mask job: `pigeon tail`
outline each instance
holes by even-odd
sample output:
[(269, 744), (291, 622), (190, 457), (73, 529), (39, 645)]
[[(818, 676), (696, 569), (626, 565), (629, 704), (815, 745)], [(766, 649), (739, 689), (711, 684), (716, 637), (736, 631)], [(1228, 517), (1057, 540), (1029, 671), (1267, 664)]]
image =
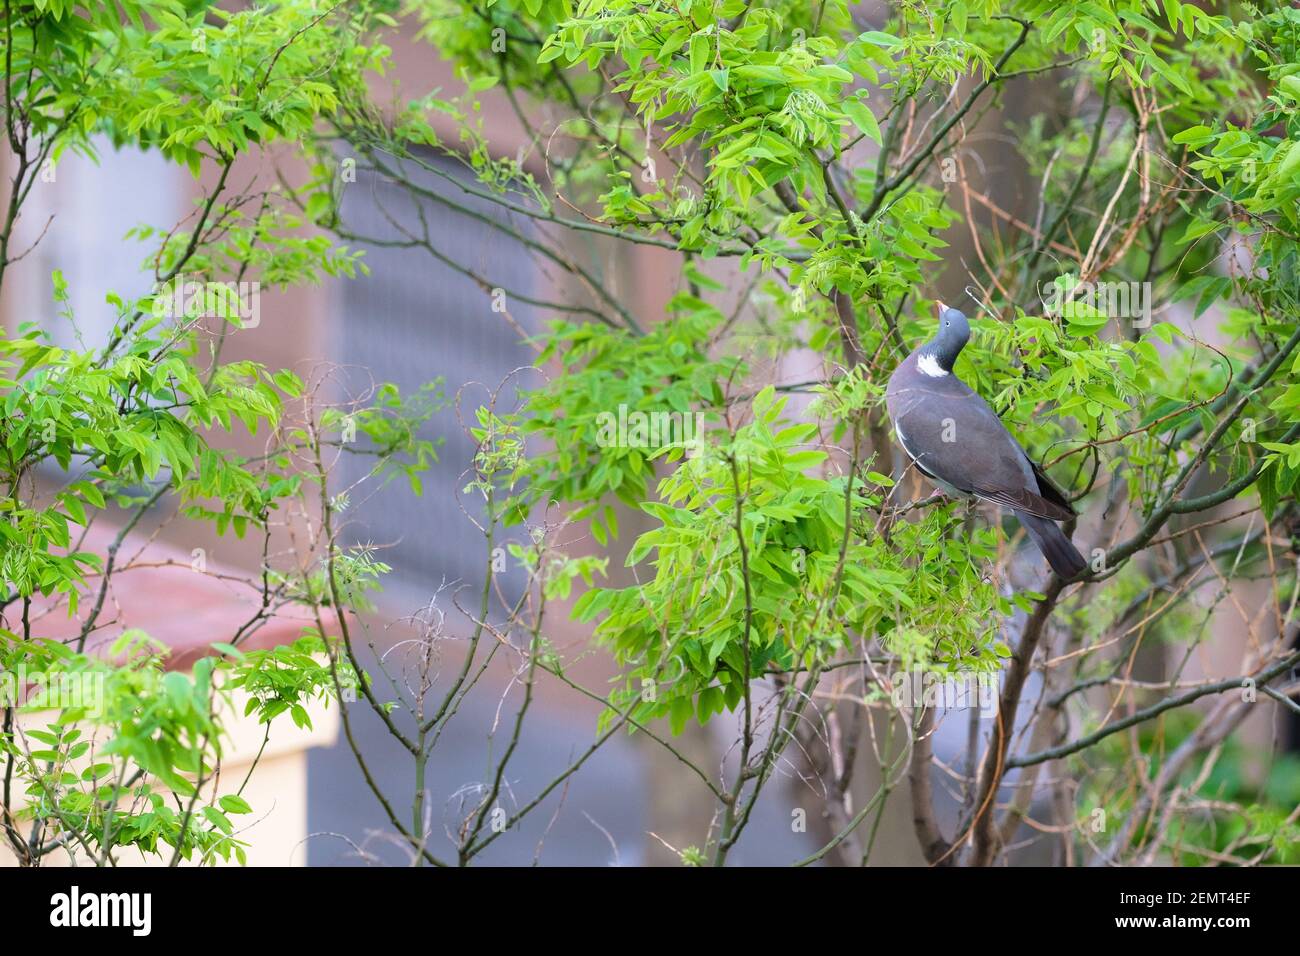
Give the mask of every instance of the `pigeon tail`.
[(1055, 521), (1016, 510), (1015, 515), (1054, 571), (1065, 580), (1071, 580), (1087, 567), (1087, 562)]

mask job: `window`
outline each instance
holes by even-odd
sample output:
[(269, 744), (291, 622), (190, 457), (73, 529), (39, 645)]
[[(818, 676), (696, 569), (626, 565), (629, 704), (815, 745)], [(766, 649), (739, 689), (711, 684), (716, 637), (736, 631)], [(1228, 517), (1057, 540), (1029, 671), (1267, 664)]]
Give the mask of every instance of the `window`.
[[(18, 291), (10, 327), (25, 321), (40, 321), (56, 344), (65, 348), (99, 348), (106, 343), (116, 318), (116, 308), (105, 301), (107, 292), (115, 292), (124, 299), (147, 295), (153, 284), (152, 270), (143, 267), (157, 241), (141, 242), (123, 238), (128, 230), (143, 223), (166, 231), (185, 215), (185, 184), (188, 174), (155, 152), (144, 153), (133, 149), (117, 150), (103, 137), (95, 141), (99, 162), (70, 153), (44, 172), (34, 185), (14, 238), (15, 255), (30, 249), (25, 258), (11, 269)], [(57, 269), (63, 272), (75, 325), (58, 315), (61, 310), (54, 302), (51, 275)]]
[[(342, 377), (349, 394), (358, 394), (372, 382), (394, 381), (406, 395), (441, 375), (449, 402), (461, 391), (462, 420), (472, 425), (475, 410), (514, 371), (536, 357), (502, 313), (492, 310), (492, 292), (421, 249), (365, 246), (370, 277), (343, 283), (334, 358), (346, 368)], [(437, 463), (426, 477), (421, 498), (396, 480), (377, 494), (360, 493), (347, 516), (350, 540), (386, 546), (380, 558), (394, 568), (387, 585), (397, 601), (415, 590), (414, 605), (428, 600), (441, 583), (459, 582), (476, 592), (481, 587), (486, 555), (482, 535), (465, 517), (462, 506), (478, 519), (483, 501), (460, 492), (469, 479), (475, 445), (464, 433), (453, 407), (436, 415), (426, 436), (445, 439)], [(519, 294), (533, 296), (543, 280), (527, 249), (509, 234), (429, 200), (423, 210), (432, 243), (440, 251), (451, 250), (458, 263), (494, 285), (498, 282)], [(345, 186), (342, 215), (348, 229), (361, 236), (401, 241), (405, 238), (393, 221), (417, 237), (423, 235), (419, 217), (406, 190), (360, 170), (356, 182)], [(503, 223), (501, 207), (462, 192), (453, 182), (410, 165), (411, 176), (423, 187)], [(508, 301), (510, 316), (530, 335), (537, 327), (540, 311), (517, 301)], [(368, 460), (345, 456), (343, 482), (350, 484), (365, 476)], [(503, 408), (514, 408), (515, 386), (536, 387), (535, 373), (512, 381), (499, 395)], [(452, 161), (432, 159), (453, 176), (465, 175)], [(507, 225), (522, 232), (530, 226), (515, 215)]]

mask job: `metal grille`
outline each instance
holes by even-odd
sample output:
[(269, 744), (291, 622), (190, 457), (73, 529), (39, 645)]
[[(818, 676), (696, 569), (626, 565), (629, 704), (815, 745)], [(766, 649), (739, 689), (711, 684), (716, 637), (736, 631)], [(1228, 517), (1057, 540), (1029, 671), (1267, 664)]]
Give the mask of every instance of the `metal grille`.
[[(441, 375), (449, 401), (462, 387), (461, 412), (466, 425), (474, 422), (474, 412), (513, 370), (530, 363), (534, 354), (501, 314), (492, 311), (492, 294), (424, 249), (363, 246), (371, 275), (345, 282), (335, 358), (348, 367), (343, 377), (353, 394), (371, 380), (396, 383), (407, 394)], [(426, 435), (443, 439), (438, 462), (424, 478), (423, 496), (416, 497), (403, 481), (396, 480), (370, 495), (362, 494), (349, 510), (347, 532), (352, 541), (388, 545), (381, 559), (393, 567), (387, 591), (398, 594), (418, 592), (426, 601), (442, 583), (459, 582), (467, 587), (461, 598), (481, 590), (486, 555), (483, 537), (460, 509), (481, 517), (482, 498), (459, 493), (466, 483), (474, 449), (452, 408), (437, 414)], [(540, 279), (536, 265), (516, 238), (429, 199), (423, 209), (433, 247), (493, 284), (503, 283), (513, 292), (533, 296)], [(359, 170), (357, 183), (346, 185), (341, 214), (350, 231), (370, 238), (403, 241), (402, 229), (421, 237), (419, 215), (405, 189)], [(408, 169), (418, 184), (497, 221), (503, 221), (500, 207), (462, 192), (455, 183), (411, 165)], [(512, 298), (509, 313), (529, 335), (537, 328), (536, 311)], [(345, 457), (344, 477), (348, 484), (366, 475), (367, 461)], [(465, 171), (448, 160), (431, 159), (452, 175), (466, 176)], [(513, 408), (514, 384), (501, 391), (501, 403)], [(513, 215), (509, 225), (522, 233), (528, 226)]]

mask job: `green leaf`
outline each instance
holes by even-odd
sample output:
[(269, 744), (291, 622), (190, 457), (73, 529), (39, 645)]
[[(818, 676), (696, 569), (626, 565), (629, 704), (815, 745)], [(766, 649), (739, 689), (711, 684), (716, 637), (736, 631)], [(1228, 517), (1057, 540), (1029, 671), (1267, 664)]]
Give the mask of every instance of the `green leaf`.
[(252, 813), (252, 808), (245, 799), (236, 794), (228, 794), (219, 798), (218, 804), (227, 813), (241, 814)]
[(868, 43), (881, 48), (892, 49), (903, 45), (903, 40), (895, 36), (878, 31), (869, 31), (859, 34), (857, 39), (862, 42)]
[(202, 813), (205, 818), (223, 832), (228, 835), (233, 832), (233, 825), (226, 815), (216, 808), (209, 806), (203, 808)]
[(844, 111), (858, 129), (879, 146), (882, 142), (881, 132), (873, 112), (860, 99), (849, 99), (843, 105)]

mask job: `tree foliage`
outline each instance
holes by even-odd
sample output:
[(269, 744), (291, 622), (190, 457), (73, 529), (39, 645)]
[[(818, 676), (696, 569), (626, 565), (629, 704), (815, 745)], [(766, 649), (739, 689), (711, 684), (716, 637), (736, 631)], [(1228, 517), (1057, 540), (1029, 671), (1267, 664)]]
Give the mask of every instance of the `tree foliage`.
[[(525, 692), (504, 755), (469, 799), (452, 855), (467, 864), (583, 766), (590, 751), (491, 826), (537, 679), (570, 680), (542, 614), (566, 597), (620, 673), (606, 704), (592, 750), (624, 728), (674, 748), (654, 727), (735, 715), (738, 766), (689, 769), (716, 799), (717, 817), (682, 860), (724, 862), (780, 768), (799, 762), (829, 827), (815, 860), (867, 863), (890, 795), (909, 792), (922, 853), (930, 863), (990, 864), (1005, 855), (1048, 763), (1058, 859), (1284, 861), (1294, 855), (1296, 775), (1280, 756), (1264, 781), (1245, 777), (1235, 730), (1255, 708), (1295, 711), (1296, 483), (1299, 475), (1300, 11), (1281, 3), (1193, 5), (1172, 0), (938, 0), (892, 4), (881, 21), (842, 0), (437, 0), (265, 3), (234, 12), (203, 4), (135, 1), (91, 11), (59, 1), (7, 4), (5, 117), (15, 168), (0, 247), (0, 271), (21, 264), (9, 236), (43, 162), (105, 142), (155, 150), (214, 182), (187, 230), (141, 229), (160, 284), (183, 272), (283, 286), (334, 277), (365, 283), (362, 245), (413, 247), (467, 276), (489, 294), (549, 313), (535, 340), (547, 382), (496, 394), (471, 420), (486, 579), (481, 606), (464, 610), (464, 665), (440, 700), (427, 659), (408, 705), (415, 723), (387, 726), (413, 757), (415, 801), (409, 821), (375, 793), (417, 860), (451, 863), (428, 844), (425, 775), (439, 736), (494, 655), (510, 656)], [(77, 550), (76, 530), (106, 508), (140, 509), (173, 492), (188, 519), (268, 535), (274, 513), (305, 508), (322, 523), (305, 572), (267, 571), (262, 593), (314, 608), (320, 624), (287, 659), (230, 648), (187, 678), (161, 672), (153, 656), (114, 668), (84, 653), (93, 614), (72, 649), (22, 627), (5, 631), (8, 656), (131, 676), (157, 711), (108, 718), (117, 790), (66, 779), (80, 714), (63, 714), (38, 757), (18, 745), (6, 710), (6, 758), (33, 790), (36, 823), (85, 840), (100, 858), (122, 843), (228, 856), (227, 806), (165, 815), (148, 790), (109, 828), (110, 808), (142, 780), (181, 792), (220, 755), (209, 701), (224, 687), (252, 690), (266, 720), (334, 687), (355, 664), (345, 605), (361, 601), (383, 557), (340, 546), (332, 519), (347, 501), (329, 488), (335, 431), (357, 420), (380, 474), (397, 469), (415, 484), (434, 453), (419, 431), (437, 398), (380, 389), (370, 410), (328, 408), (294, 374), (219, 358), (228, 329), (154, 317), (151, 301), (110, 298), (116, 329), (104, 350), (60, 350), (32, 323), (4, 342), (4, 574), (9, 616), (41, 593), (82, 609), (114, 559)], [(1013, 524), (922, 493), (892, 449), (882, 398), (889, 372), (929, 332), (939, 285), (964, 290), (975, 333), (955, 371), (989, 401), (1082, 512), (1074, 538), (1092, 562), (1078, 581), (1042, 576)], [(1000, 677), (995, 719), (976, 727), (956, 781), (956, 819), (941, 822), (931, 783), (935, 708), (891, 698), (899, 671)], [(429, 215), (473, 218), (510, 238), (567, 286), (536, 294), (471, 266), (429, 230)], [(662, 316), (646, 316), (613, 288), (590, 245), (673, 255), (680, 278)], [(422, 227), (360, 235), (340, 207), (341, 159), (400, 188)], [(456, 69), (457, 89), (375, 91), (394, 68), (388, 36), (406, 30)], [(1182, 677), (1218, 606), (1239, 608), (1247, 633), (1237, 671)], [(310, 172), (249, 196), (228, 193), (235, 158), (276, 148), (308, 161)], [(667, 413), (703, 425), (689, 442), (655, 432), (609, 440), (608, 415)], [(528, 579), (528, 599), (489, 614), (501, 542)], [(222, 451), (209, 435), (237, 427), (270, 430), (269, 453), (254, 460)], [(615, 584), (606, 559), (564, 552), (575, 528), (612, 552), (623, 530), (629, 572)], [(1173, 663), (1159, 684), (1135, 683), (1133, 660), (1155, 646)], [(876, 792), (852, 797), (865, 735), (881, 772)], [(493, 141), (483, 117), (510, 113), (525, 149)], [(793, 384), (778, 369), (811, 355), (819, 375)], [(44, 461), (63, 479), (44, 499), (31, 489)], [(5, 819), (19, 856), (40, 849)], [(421, 625), (425, 646), (443, 640), (441, 619)], [(1024, 190), (999, 189), (1008, 164)]]

